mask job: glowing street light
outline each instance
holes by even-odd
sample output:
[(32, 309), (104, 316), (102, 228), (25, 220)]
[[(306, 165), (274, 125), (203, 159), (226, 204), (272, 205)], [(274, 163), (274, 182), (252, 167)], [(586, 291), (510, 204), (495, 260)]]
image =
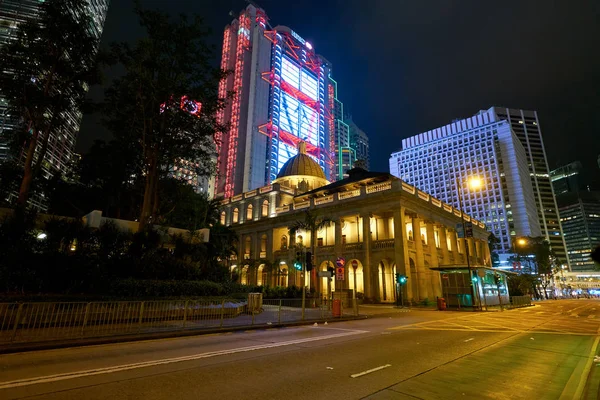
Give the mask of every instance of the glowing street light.
[(518, 239), (517, 243), (519, 244), (517, 245), (524, 246), (528, 243), (527, 242), (525, 239), (521, 238), (519, 239)]
[[(460, 180), (457, 176), (456, 179), (456, 185), (461, 213), (461, 217), (465, 247), (465, 253), (467, 262), (467, 266), (469, 277), (472, 300), (474, 305), (476, 297), (476, 290), (475, 286), (477, 281), (477, 277), (473, 277), (470, 261), (469, 248), (465, 221), (464, 216), (464, 211), (462, 199)], [(468, 186), (471, 190), (475, 190), (479, 189), (483, 186), (483, 182), (481, 178), (473, 176), (467, 179)]]

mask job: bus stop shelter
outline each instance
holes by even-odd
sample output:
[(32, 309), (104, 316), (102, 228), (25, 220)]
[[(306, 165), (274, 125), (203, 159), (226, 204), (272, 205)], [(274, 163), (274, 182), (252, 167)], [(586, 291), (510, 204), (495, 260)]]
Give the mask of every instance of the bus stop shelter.
[[(509, 272), (482, 265), (476, 265), (469, 267), (466, 265), (447, 265), (432, 268), (430, 269), (440, 272), (443, 295), (449, 308), (470, 308), (481, 309), (485, 307), (503, 305), (508, 305), (510, 301), (507, 280)], [(473, 292), (470, 285), (473, 285)]]

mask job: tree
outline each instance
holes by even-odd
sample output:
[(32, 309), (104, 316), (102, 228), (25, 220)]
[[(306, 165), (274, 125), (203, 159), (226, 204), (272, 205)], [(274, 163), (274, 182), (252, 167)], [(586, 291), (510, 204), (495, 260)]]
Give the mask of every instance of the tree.
[(170, 173), (180, 160), (193, 160), (196, 174), (205, 175), (212, 173), (210, 158), (214, 151), (214, 135), (224, 130), (217, 122), (216, 113), (225, 105), (225, 100), (218, 97), (218, 84), (226, 73), (210, 65), (214, 50), (205, 43), (209, 32), (198, 15), (189, 20), (184, 14), (173, 20), (168, 15), (157, 11), (142, 10), (137, 3), (136, 11), (142, 27), (146, 30), (147, 36), (136, 43), (133, 47), (126, 43), (116, 43), (112, 45), (111, 53), (115, 60), (124, 67), (125, 72), (123, 76), (115, 80), (105, 94), (104, 113), (106, 123), (117, 141), (127, 146), (136, 147), (141, 161), (138, 174), (145, 179), (142, 205), (139, 218), (141, 230), (149, 223), (154, 223), (158, 216), (160, 203), (159, 188), (162, 178)]
[[(296, 221), (288, 228), (290, 237), (294, 237), (298, 231), (304, 230), (311, 233), (311, 239), (310, 248), (313, 255), (315, 255), (317, 238), (316, 239), (317, 232), (330, 225), (334, 222), (331, 218), (324, 216), (320, 216), (309, 210), (304, 211), (304, 218)], [(317, 268), (313, 268), (311, 272), (311, 281), (317, 283)]]
[(50, 137), (66, 129), (73, 116), (84, 104), (88, 86), (99, 79), (96, 61), (98, 41), (89, 28), (93, 23), (87, 9), (87, 2), (83, 0), (48, 0), (39, 4), (39, 17), (21, 24), (18, 30), (16, 39), (0, 49), (2, 68), (10, 73), (0, 74), (0, 86), (9, 106), (10, 114), (18, 119), (18, 137), (8, 138), (12, 143), (16, 142), (23, 149), (24, 157), (23, 175), (19, 190), (17, 205), (24, 208), (29, 198), (32, 184), (39, 175), (44, 163)]

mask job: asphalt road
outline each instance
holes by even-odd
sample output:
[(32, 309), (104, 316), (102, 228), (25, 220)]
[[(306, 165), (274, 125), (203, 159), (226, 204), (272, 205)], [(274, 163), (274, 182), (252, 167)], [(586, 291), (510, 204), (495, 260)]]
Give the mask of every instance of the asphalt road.
[(262, 399), (526, 399), (597, 398), (600, 384), (600, 361), (594, 362), (600, 338), (600, 300), (581, 300), (544, 301), (531, 308), (489, 313), (421, 311), (405, 312), (388, 307), (362, 307), (360, 312), (374, 315), (371, 319), (323, 325), (273, 329), (13, 354), (0, 356), (0, 399)]

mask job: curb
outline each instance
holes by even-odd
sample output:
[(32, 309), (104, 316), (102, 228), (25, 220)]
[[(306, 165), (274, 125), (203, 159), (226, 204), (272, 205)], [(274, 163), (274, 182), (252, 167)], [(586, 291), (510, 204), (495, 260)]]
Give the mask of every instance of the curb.
[(176, 331), (157, 332), (141, 334), (130, 334), (115, 336), (65, 340), (57, 340), (42, 342), (18, 343), (11, 345), (0, 345), (0, 354), (10, 354), (34, 351), (60, 349), (66, 348), (132, 342), (173, 338), (205, 335), (240, 331), (259, 330), (288, 327), (307, 325), (311, 325), (315, 323), (332, 323), (366, 319), (370, 316), (362, 315), (330, 319), (315, 319), (282, 323), (274, 323), (270, 325), (243, 325), (219, 328), (199, 329), (195, 329)]

